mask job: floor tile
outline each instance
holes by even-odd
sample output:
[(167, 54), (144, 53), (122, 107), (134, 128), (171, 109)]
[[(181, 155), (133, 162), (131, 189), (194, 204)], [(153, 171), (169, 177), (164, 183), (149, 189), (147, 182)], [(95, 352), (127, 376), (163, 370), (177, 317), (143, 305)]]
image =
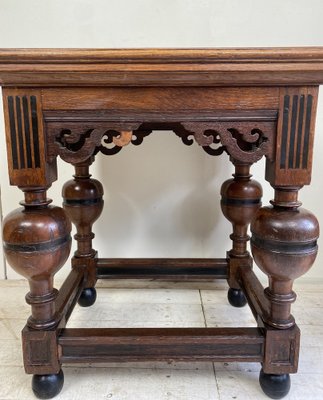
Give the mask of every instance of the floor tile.
[(6, 340), (1, 347), (0, 356), (0, 365), (8, 367), (8, 366), (12, 366), (21, 367), (23, 364), (22, 347), (21, 340)]
[[(84, 370), (72, 369), (67, 371), (66, 376), (67, 384), (64, 391), (58, 400), (72, 399), (75, 400), (87, 398), (95, 393), (96, 398), (120, 400), (127, 400), (133, 398), (140, 400), (167, 400), (174, 399), (211, 400), (219, 399), (216, 389), (216, 385), (213, 372), (209, 370), (178, 370), (174, 369), (160, 370), (126, 369), (115, 368), (113, 369), (98, 369)], [(70, 397), (72, 391), (74, 397)]]
[(20, 340), (21, 336), (21, 331), (25, 325), (26, 323), (26, 319), (9, 319), (5, 318), (7, 319), (0, 319), (0, 340)]
[(17, 367), (1, 365), (0, 368), (0, 382), (2, 383), (0, 387), (0, 400), (16, 400), (21, 399), (28, 400), (35, 399), (31, 390), (31, 376), (25, 374), (23, 367)]
[(179, 328), (181, 327), (185, 328), (192, 327), (205, 327), (204, 320), (196, 321), (170, 320), (170, 321), (158, 319), (151, 321), (138, 320), (134, 321), (130, 319), (128, 320), (92, 320), (94, 319), (81, 320), (77, 318), (71, 318), (67, 325), (68, 328), (131, 328), (129, 327), (138, 328), (144, 327), (147, 328), (154, 328), (175, 327)]
[[(64, 368), (65, 381), (64, 388), (54, 400), (82, 400), (86, 399), (119, 400), (127, 400), (135, 398), (137, 400), (185, 400), (189, 399), (196, 400), (219, 400), (213, 370), (208, 369), (180, 370), (173, 368), (164, 369), (102, 368)], [(0, 378), (2, 382), (6, 381), (6, 386), (0, 389), (0, 400), (35, 400), (30, 387), (30, 376), (25, 375), (22, 368), (14, 367), (0, 369)]]
[(201, 298), (198, 290), (180, 289), (105, 289), (98, 288), (97, 293), (98, 298), (101, 303), (110, 303), (152, 304), (156, 303), (175, 304), (201, 304)]
[(238, 326), (243, 327), (255, 327), (256, 323), (254, 318), (248, 306), (240, 308), (235, 308), (230, 305), (214, 304), (203, 304), (204, 311), (207, 327), (234, 327)]
[[(29, 290), (27, 285), (22, 286), (13, 286), (5, 287), (1, 287), (0, 292), (0, 318), (8, 318), (6, 319), (14, 318), (19, 319), (17, 318), (26, 319), (30, 314), (30, 307), (25, 301), (25, 296)], [(10, 299), (10, 301), (7, 300)]]
[[(189, 399), (210, 400), (248, 399), (255, 400), (269, 399), (262, 392), (258, 383), (260, 363), (202, 363), (149, 362), (145, 363), (115, 363), (72, 365), (64, 365), (65, 385), (62, 394), (56, 397), (57, 400), (92, 400), (123, 400), (135, 398), (141, 400), (185, 400)], [(234, 308), (227, 303), (227, 283), (209, 282), (188, 282), (132, 281), (98, 281), (98, 299), (94, 306), (87, 308), (76, 307), (67, 326), (72, 327), (190, 327), (216, 326), (256, 326), (249, 307)], [(293, 313), (301, 330), (301, 345), (299, 367), (299, 373), (292, 376), (292, 390), (285, 400), (314, 400), (323, 398), (323, 303), (322, 298), (323, 284), (306, 283), (295, 285), (298, 298), (293, 307)], [(26, 281), (20, 281), (0, 281), (0, 400), (24, 400), (35, 399), (30, 388), (31, 377), (25, 374), (22, 365), (22, 357), (20, 336), (31, 308), (25, 303), (24, 298), (29, 289)]]
[(194, 323), (204, 327), (204, 319), (201, 305), (197, 304), (158, 304), (154, 303), (150, 304), (146, 303), (105, 303), (97, 302), (90, 308), (75, 307), (71, 317), (70, 323), (74, 324), (78, 321), (100, 321), (108, 321), (110, 326), (116, 321), (121, 322), (125, 326), (130, 326), (130, 324), (147, 326), (153, 323), (162, 323), (187, 324)]
[(206, 290), (202, 289), (201, 291), (200, 289), (201, 297), (202, 301), (205, 306), (210, 305), (218, 304), (223, 305), (228, 305), (227, 294), (227, 290)]
[[(226, 371), (221, 371), (216, 373), (217, 382), (221, 400), (227, 399), (246, 400), (268, 400), (268, 398), (262, 391), (258, 382), (259, 372), (250, 372), (230, 371), (230, 374)], [(310, 376), (303, 374), (299, 374), (290, 377), (292, 383), (290, 393), (283, 400), (304, 400), (308, 399), (313, 400), (321, 400), (323, 397), (323, 374), (314, 374)]]

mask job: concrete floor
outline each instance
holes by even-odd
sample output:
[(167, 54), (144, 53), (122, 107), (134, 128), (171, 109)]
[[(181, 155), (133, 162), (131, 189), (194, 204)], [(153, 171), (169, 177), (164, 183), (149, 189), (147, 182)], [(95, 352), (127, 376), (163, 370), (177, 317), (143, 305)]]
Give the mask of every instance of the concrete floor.
[[(259, 364), (255, 363), (149, 363), (115, 363), (83, 365), (64, 365), (65, 384), (63, 390), (55, 399), (60, 400), (105, 400), (109, 399), (116, 400), (191, 400), (268, 399), (262, 392), (258, 384)], [(249, 308), (235, 309), (227, 304), (226, 295), (226, 286), (223, 282), (209, 283), (182, 283), (138, 281), (98, 281), (98, 300), (91, 308), (76, 307), (68, 324), (69, 327), (179, 327), (256, 326)], [(286, 400), (323, 399), (323, 283), (296, 283), (295, 289), (299, 297), (293, 307), (293, 313), (302, 332), (300, 360), (298, 375), (292, 375), (292, 388)], [(29, 314), (29, 306), (25, 305), (24, 296), (29, 291), (25, 281), (0, 281), (0, 400), (25, 400), (34, 399), (30, 384), (31, 376), (25, 375), (22, 364), (20, 332)]]

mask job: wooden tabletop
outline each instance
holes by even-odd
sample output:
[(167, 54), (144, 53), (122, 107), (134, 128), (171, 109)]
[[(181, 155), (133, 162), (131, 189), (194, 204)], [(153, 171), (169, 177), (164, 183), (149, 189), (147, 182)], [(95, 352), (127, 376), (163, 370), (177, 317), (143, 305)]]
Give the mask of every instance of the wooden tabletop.
[(314, 85), (323, 84), (323, 47), (292, 47), (288, 48), (186, 49), (0, 49), (0, 85), (5, 86), (178, 86), (184, 85), (195, 86), (249, 86), (288, 85)]

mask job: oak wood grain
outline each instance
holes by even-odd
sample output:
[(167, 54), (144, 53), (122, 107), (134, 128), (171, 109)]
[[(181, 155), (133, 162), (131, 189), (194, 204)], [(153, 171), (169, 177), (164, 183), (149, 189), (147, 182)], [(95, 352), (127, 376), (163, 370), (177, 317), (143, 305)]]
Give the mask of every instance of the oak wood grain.
[(323, 82), (323, 49), (319, 47), (305, 47), (299, 48), (192, 49), (0, 49), (0, 84), (8, 86), (18, 85), (23, 86), (31, 85), (36, 86), (64, 86), (68, 85), (83, 86), (123, 86), (127, 85), (170, 86), (179, 85), (200, 86), (265, 85), (269, 83), (278, 85), (318, 84)]

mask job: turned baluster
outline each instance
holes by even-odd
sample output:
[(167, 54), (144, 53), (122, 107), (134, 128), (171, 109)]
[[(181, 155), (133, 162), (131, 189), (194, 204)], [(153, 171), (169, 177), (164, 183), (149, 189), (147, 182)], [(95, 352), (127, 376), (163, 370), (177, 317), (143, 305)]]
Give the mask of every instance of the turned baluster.
[(96, 284), (96, 252), (92, 246), (92, 241), (94, 237), (92, 230), (93, 223), (97, 220), (101, 213), (103, 208), (103, 189), (100, 182), (90, 177), (89, 168), (93, 160), (89, 159), (81, 163), (75, 165), (75, 172), (74, 179), (66, 182), (62, 189), (62, 193), (64, 200), (63, 207), (73, 223), (76, 227), (77, 232), (75, 236), (77, 243), (77, 248), (72, 261), (74, 268), (86, 268), (84, 288), (79, 299), (80, 306), (89, 306), (95, 303), (96, 297), (95, 282)]
[[(315, 216), (307, 210), (300, 208), (301, 204), (298, 200), (298, 192), (301, 187), (283, 187), (275, 186), (275, 196), (271, 207), (263, 207), (259, 209), (256, 216), (251, 225), (252, 236), (251, 241), (251, 247), (255, 262), (268, 277), (269, 285), (264, 291), (265, 295), (269, 301), (270, 309), (268, 315), (263, 315), (264, 323), (278, 330), (292, 331), (293, 327), (297, 328), (291, 312), (291, 304), (297, 299), (293, 287), (294, 280), (306, 273), (314, 263), (317, 253), (317, 241), (319, 234), (319, 225)], [(281, 398), (287, 394), (290, 388), (290, 378), (288, 373), (282, 373), (279, 363), (274, 364), (279, 374), (273, 372), (273, 366), (270, 359), (272, 356), (269, 348), (268, 361), (266, 352), (263, 365), (259, 377), (260, 384), (264, 392), (272, 398)], [(297, 367), (298, 343), (293, 342), (293, 348), (287, 349), (296, 357), (295, 361), (290, 361), (292, 372), (295, 372), (294, 363)]]
[(57, 295), (57, 290), (53, 288), (53, 276), (63, 266), (69, 255), (71, 243), (70, 233), (71, 225), (62, 208), (48, 205), (52, 201), (46, 198), (46, 188), (27, 188), (25, 192), (25, 201), (21, 203), (24, 207), (14, 210), (4, 219), (3, 228), (4, 249), (7, 260), (14, 270), (28, 279), (30, 288), (30, 292), (26, 295), (26, 300), (31, 306), (32, 314), (27, 323), (30, 328), (38, 330), (48, 329), (53, 327), (59, 322), (55, 313), (55, 299)]
[(250, 169), (250, 164), (232, 160), (235, 167), (235, 172), (232, 179), (225, 181), (221, 188), (221, 206), (223, 214), (232, 224), (233, 232), (230, 236), (232, 243), (232, 249), (228, 252), (229, 266), (229, 272), (228, 281), (230, 288), (228, 292), (228, 299), (231, 304), (236, 307), (243, 307), (246, 303), (246, 299), (237, 281), (237, 268), (244, 265), (251, 266), (252, 261), (249, 253), (247, 249), (247, 244), (249, 240), (248, 227), (255, 214), (261, 205), (262, 188), (260, 184), (254, 180), (251, 180)]
[(294, 280), (306, 273), (314, 263), (317, 252), (317, 241), (319, 234), (319, 226), (316, 217), (308, 211), (300, 207), (301, 203), (297, 200), (299, 187), (275, 187), (275, 196), (271, 207), (261, 207), (251, 225), (252, 237), (251, 242), (252, 252), (256, 263), (259, 267), (269, 278), (269, 286), (265, 289), (265, 293), (270, 302), (271, 308), (265, 322), (273, 327), (281, 329), (288, 329), (296, 323), (291, 313), (291, 304), (296, 300), (296, 295), (292, 289)]

